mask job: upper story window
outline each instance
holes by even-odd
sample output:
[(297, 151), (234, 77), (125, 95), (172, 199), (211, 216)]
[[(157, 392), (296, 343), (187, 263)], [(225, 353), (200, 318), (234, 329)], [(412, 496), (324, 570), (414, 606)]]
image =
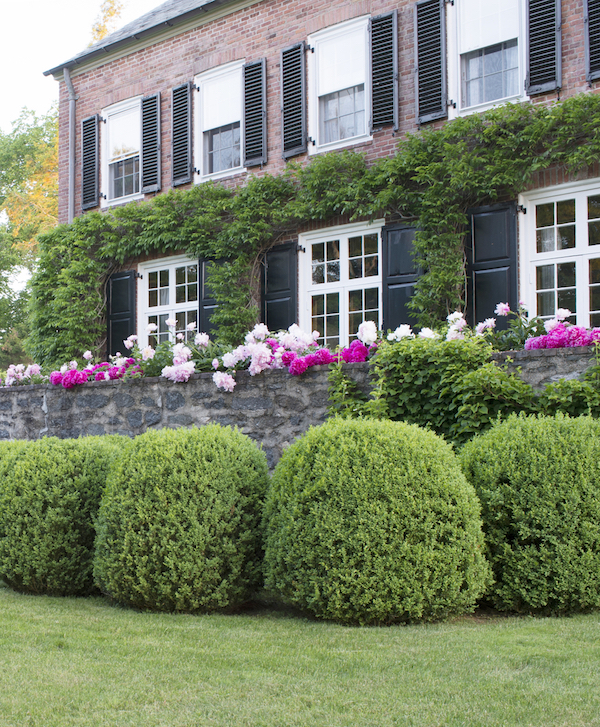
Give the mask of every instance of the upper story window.
[(220, 177), (242, 170), (243, 138), (244, 131), (242, 121), (243, 68), (245, 64), (241, 61), (224, 65), (201, 74), (194, 79), (198, 89), (196, 111), (196, 159), (199, 164), (199, 173), (201, 178)]
[(596, 180), (592, 184), (588, 181), (529, 193), (523, 201), (528, 214), (520, 219), (522, 246), (521, 285), (522, 297), (526, 298), (530, 313), (547, 319), (554, 317), (559, 308), (571, 310), (570, 322), (585, 326), (600, 326), (600, 182)]
[(141, 106), (141, 98), (135, 98), (112, 106), (102, 111), (102, 116), (106, 123), (102, 129), (104, 139), (103, 150), (103, 191), (107, 198), (108, 203), (113, 201), (132, 198), (140, 195)]
[(463, 55), (461, 59), (462, 79), (462, 107), (468, 107), (490, 102), (509, 97), (517, 96), (519, 92), (519, 76), (518, 43), (517, 38), (509, 41), (470, 52)]
[(337, 148), (350, 142), (369, 138), (371, 85), (369, 69), (368, 36), (369, 17), (361, 17), (315, 33), (308, 38), (308, 45), (315, 50), (308, 55), (309, 71), (309, 132), (314, 144), (309, 147), (309, 151)]

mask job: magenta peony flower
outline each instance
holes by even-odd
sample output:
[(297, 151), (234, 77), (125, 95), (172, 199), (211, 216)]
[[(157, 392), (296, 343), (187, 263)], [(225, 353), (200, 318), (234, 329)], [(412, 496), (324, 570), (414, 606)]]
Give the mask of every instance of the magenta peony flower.
[(56, 386), (61, 384), (63, 379), (63, 374), (59, 371), (53, 371), (50, 375), (49, 379), (51, 384)]
[(293, 361), (297, 358), (297, 353), (292, 351), (287, 351), (283, 353), (282, 358), (282, 362), (284, 365), (289, 367)]
[(289, 366), (289, 373), (295, 376), (300, 375), (304, 373), (308, 367), (306, 362), (303, 357), (295, 357)]

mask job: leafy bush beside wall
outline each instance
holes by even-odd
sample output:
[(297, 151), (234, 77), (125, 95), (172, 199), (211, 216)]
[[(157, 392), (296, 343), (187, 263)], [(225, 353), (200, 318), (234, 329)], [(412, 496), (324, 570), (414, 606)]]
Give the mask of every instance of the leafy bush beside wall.
[(274, 472), (265, 508), (266, 538), (265, 561), (265, 585), (294, 604), (320, 617), (351, 623), (380, 624), (434, 620), (471, 610), (488, 583), (489, 570), (482, 553), (483, 544), (478, 502), (474, 491), (466, 482), (451, 447), (433, 433), (408, 424), (388, 421), (336, 419), (311, 429), (285, 451)]

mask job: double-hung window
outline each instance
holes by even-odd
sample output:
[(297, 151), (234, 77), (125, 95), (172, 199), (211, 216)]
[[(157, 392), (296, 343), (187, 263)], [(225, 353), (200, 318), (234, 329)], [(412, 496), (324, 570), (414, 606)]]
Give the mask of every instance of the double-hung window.
[[(138, 335), (143, 346), (147, 343), (153, 346), (169, 339), (170, 332), (181, 333), (187, 341), (194, 338), (198, 319), (199, 295), (198, 261), (182, 256), (156, 260), (140, 264), (138, 268), (142, 277), (138, 291)], [(157, 328), (148, 334), (147, 328), (150, 323)], [(169, 326), (168, 321), (176, 321), (175, 328)]]
[(527, 215), (521, 217), (522, 256), (526, 265), (522, 266), (521, 279), (522, 297), (525, 297), (531, 314), (547, 319), (552, 318), (559, 308), (571, 310), (570, 322), (585, 326), (600, 326), (600, 181), (596, 180), (531, 192), (522, 200), (527, 210)]
[(141, 98), (134, 98), (112, 106), (103, 110), (102, 115), (105, 122), (102, 129), (104, 141), (103, 148), (103, 190), (108, 202), (127, 200), (140, 195), (141, 186), (140, 181), (141, 119)]
[(308, 56), (309, 100), (309, 131), (312, 141), (309, 151), (313, 151), (337, 148), (352, 142), (369, 138), (371, 85), (369, 69), (368, 34), (369, 17), (362, 17), (324, 29), (308, 37), (308, 46), (315, 51)]
[(194, 79), (198, 92), (196, 98), (196, 139), (195, 156), (200, 165), (198, 171), (200, 178), (217, 178), (242, 170), (243, 138), (244, 130), (242, 124), (243, 61), (224, 65), (201, 74)]
[(356, 337), (360, 323), (373, 320), (379, 328), (382, 322), (381, 289), (381, 224), (368, 225), (363, 223), (332, 228), (300, 236), (300, 325), (304, 330), (319, 330), (319, 343), (334, 348), (338, 345), (346, 345)]

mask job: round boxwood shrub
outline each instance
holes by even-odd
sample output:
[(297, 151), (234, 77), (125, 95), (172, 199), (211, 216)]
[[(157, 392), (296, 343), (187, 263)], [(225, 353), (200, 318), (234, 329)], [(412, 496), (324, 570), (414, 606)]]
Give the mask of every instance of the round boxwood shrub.
[(108, 482), (99, 513), (94, 573), (100, 589), (123, 605), (152, 610), (194, 612), (231, 608), (244, 602), (261, 580), (262, 541), (260, 525), (268, 475), (266, 457), (254, 442), (237, 430), (208, 424), (201, 428), (149, 431), (131, 441), (115, 465)]
[(0, 578), (15, 589), (24, 592), (57, 595), (85, 595), (93, 590), (93, 558), (95, 531), (94, 524), (111, 461), (117, 450), (120, 437), (111, 436), (63, 440), (51, 437), (29, 442), (0, 442)]
[(274, 472), (265, 507), (265, 578), (267, 588), (316, 616), (349, 623), (380, 624), (434, 620), (471, 610), (489, 580), (489, 567), (485, 562), (478, 501), (472, 487), (467, 484), (451, 446), (432, 432), (401, 422), (366, 420), (333, 419), (310, 430), (285, 451)]
[(462, 449), (461, 458), (467, 479), (473, 484), (481, 500), (487, 553), (495, 580), (489, 595), (494, 606), (501, 610), (545, 614), (563, 614), (600, 607), (600, 421), (587, 417), (569, 418), (560, 414), (555, 417), (512, 415), (509, 419), (496, 425), (488, 432), (475, 438)]

